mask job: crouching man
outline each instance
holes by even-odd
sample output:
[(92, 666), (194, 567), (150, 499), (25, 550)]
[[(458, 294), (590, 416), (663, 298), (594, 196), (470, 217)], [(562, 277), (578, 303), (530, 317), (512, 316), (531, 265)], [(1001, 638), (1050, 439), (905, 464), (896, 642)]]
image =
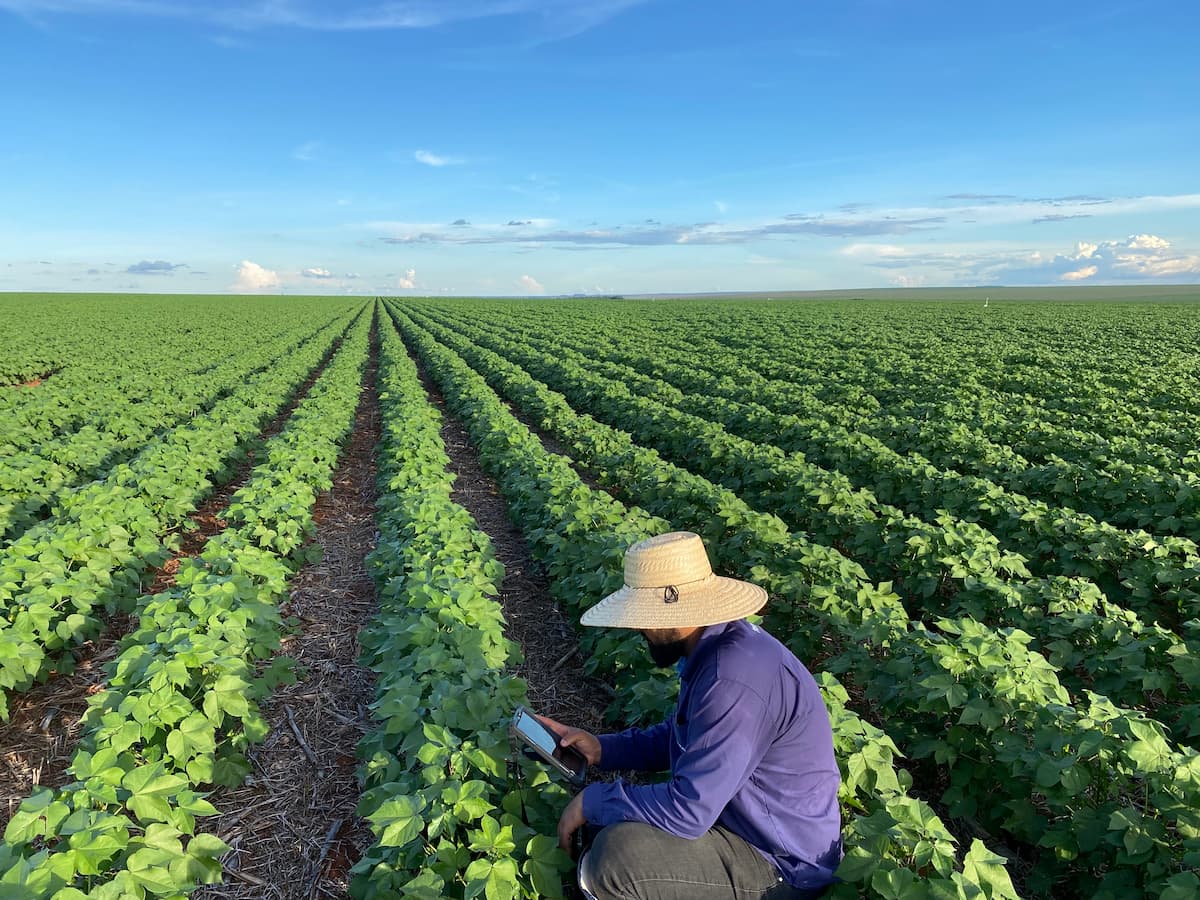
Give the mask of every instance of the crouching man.
[(593, 900), (703, 900), (721, 898), (788, 900), (821, 896), (841, 859), (839, 781), (828, 714), (813, 677), (795, 656), (770, 634), (744, 619), (763, 607), (767, 593), (753, 584), (714, 575), (700, 537), (687, 531), (653, 537), (629, 547), (624, 560), (625, 586), (583, 613), (583, 625), (635, 629), (641, 633), (657, 666), (679, 664), (680, 692), (674, 714), (658, 726), (599, 736), (543, 718), (562, 740), (600, 769), (669, 771), (670, 779), (658, 784), (594, 783), (572, 798), (558, 824), (559, 843), (568, 850), (575, 832), (586, 824), (601, 829), (579, 863), (580, 889)]

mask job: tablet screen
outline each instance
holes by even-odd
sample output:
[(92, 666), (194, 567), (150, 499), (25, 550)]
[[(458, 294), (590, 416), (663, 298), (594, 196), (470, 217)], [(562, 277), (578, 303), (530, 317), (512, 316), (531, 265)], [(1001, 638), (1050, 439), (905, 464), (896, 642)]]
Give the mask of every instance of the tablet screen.
[(518, 729), (548, 755), (554, 755), (557, 748), (557, 743), (553, 735), (539, 722), (526, 712), (522, 712), (517, 724)]

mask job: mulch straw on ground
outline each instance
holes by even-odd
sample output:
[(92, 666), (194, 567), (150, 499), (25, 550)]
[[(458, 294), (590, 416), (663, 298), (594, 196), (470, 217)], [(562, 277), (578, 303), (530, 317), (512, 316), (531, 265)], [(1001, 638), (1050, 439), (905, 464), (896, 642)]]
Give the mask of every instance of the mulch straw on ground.
[(380, 434), (373, 365), (367, 372), (365, 394), (356, 419), (355, 432), (333, 476), (334, 486), (316, 504), (317, 542), (324, 552), (321, 562), (302, 568), (293, 580), (285, 614), (298, 620), (298, 633), (286, 639), (281, 652), (296, 659), (298, 682), (275, 691), (261, 706), (271, 732), (250, 754), (253, 772), (241, 788), (217, 791), (210, 798), (223, 814), (200, 824), (226, 841), (233, 850), (224, 860), (225, 882), (193, 893), (198, 900), (345, 897), (349, 870), (371, 842), (371, 833), (354, 814), (360, 795), (355, 747), (370, 727), (367, 707), (374, 697), (373, 675), (359, 664), (358, 630), (376, 614), (374, 587), (363, 560), (374, 545), (375, 448)]

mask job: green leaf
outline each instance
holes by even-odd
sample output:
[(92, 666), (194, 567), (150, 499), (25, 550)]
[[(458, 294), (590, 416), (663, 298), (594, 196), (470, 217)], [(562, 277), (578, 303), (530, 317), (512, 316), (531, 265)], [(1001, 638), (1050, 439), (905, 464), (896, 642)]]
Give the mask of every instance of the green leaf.
[(1012, 883), (1011, 878), (1005, 866), (1007, 859), (989, 850), (983, 842), (975, 838), (963, 862), (963, 874), (965, 878), (983, 887), (991, 900), (1015, 900), (1019, 897)]
[(556, 838), (539, 834), (530, 839), (525, 847), (527, 858), (522, 866), (522, 870), (530, 879), (531, 883), (538, 895), (553, 898), (562, 898), (562, 886), (563, 874), (570, 870), (572, 863), (570, 859), (558, 846)]
[(183, 720), (168, 734), (166, 744), (168, 751), (180, 766), (184, 764), (191, 758), (199, 754), (212, 754), (215, 750), (215, 729), (207, 717), (199, 713), (194, 713)]
[(1167, 886), (1159, 896), (1159, 900), (1193, 900), (1200, 895), (1200, 879), (1195, 872), (1183, 872), (1174, 875), (1167, 880)]
[(154, 848), (145, 848), (130, 855), (126, 865), (129, 872), (140, 885), (152, 893), (161, 895), (179, 893), (183, 887), (170, 871), (170, 865), (178, 856), (167, 851)]
[(519, 892), (518, 870), (516, 861), (506, 857), (495, 861), (487, 878), (485, 889), (486, 900), (512, 900)]
[(841, 881), (852, 882), (863, 881), (879, 867), (881, 862), (880, 857), (859, 846), (849, 848), (835, 873)]
[(420, 835), (425, 823), (421, 816), (426, 807), (425, 801), (418, 796), (404, 795), (387, 801), (367, 817), (379, 835), (379, 843), (385, 846), (401, 848), (408, 844)]
[(400, 896), (401, 900), (441, 900), (446, 896), (444, 880), (432, 871), (424, 871), (418, 876), (402, 885)]

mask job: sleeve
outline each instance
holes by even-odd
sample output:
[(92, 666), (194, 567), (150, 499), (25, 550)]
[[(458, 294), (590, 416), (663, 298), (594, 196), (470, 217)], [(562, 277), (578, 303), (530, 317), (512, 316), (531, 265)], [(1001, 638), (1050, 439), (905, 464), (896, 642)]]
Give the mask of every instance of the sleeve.
[(601, 770), (621, 769), (643, 771), (663, 771), (669, 768), (669, 753), (670, 727), (667, 721), (646, 729), (632, 728), (620, 733), (598, 736), (602, 752), (599, 766)]
[(692, 696), (687, 726), (688, 744), (681, 751), (669, 782), (650, 785), (629, 785), (621, 781), (588, 785), (583, 794), (583, 812), (588, 822), (601, 827), (621, 821), (641, 821), (683, 838), (694, 839), (708, 831), (716, 822), (725, 806), (758, 766), (769, 742), (766, 706), (757, 693), (739, 682), (714, 682)]

